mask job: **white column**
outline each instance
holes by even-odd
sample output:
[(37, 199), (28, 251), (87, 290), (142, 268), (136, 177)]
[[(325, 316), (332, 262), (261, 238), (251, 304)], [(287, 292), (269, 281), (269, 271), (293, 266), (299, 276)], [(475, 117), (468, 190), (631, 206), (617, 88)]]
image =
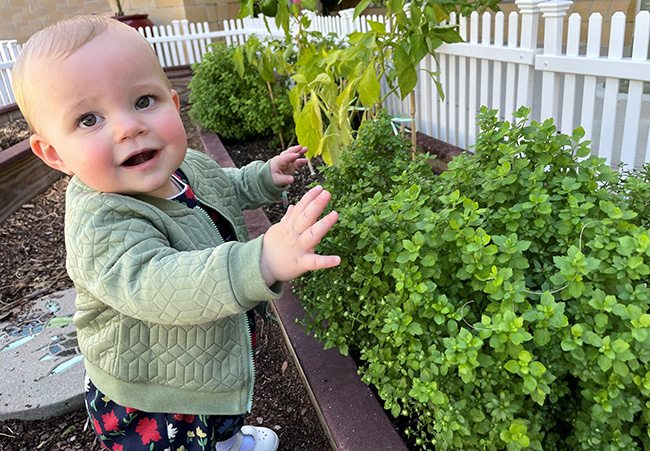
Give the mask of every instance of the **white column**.
[[(341, 18), (342, 22), (342, 26), (344, 35), (347, 35), (357, 30), (353, 21), (354, 12), (354, 8), (348, 8), (350, 9), (340, 10), (338, 13)], [(340, 38), (344, 38), (341, 35)]]
[[(521, 29), (520, 48), (527, 50), (537, 50), (540, 9), (539, 5), (546, 0), (515, 0), (520, 12), (521, 18)], [(532, 107), (533, 97), (534, 73), (534, 67), (530, 65), (519, 64), (519, 75), (515, 110), (522, 106)]]

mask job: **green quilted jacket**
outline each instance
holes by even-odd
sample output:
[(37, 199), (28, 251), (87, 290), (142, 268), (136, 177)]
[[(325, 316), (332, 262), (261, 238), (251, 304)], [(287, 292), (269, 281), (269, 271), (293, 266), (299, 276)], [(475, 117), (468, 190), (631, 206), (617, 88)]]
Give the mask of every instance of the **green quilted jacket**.
[(269, 163), (255, 162), (241, 169), (221, 168), (205, 154), (190, 149), (181, 167), (198, 199), (221, 213), (233, 225), (238, 241), (224, 243), (217, 229), (205, 212), (172, 201), (142, 195), (134, 197), (97, 192), (73, 176), (67, 191), (65, 229), (68, 272), (77, 290), (75, 324), (88, 375), (97, 387), (118, 404), (146, 411), (188, 414), (240, 414), (250, 410), (254, 377), (248, 324), (244, 312), (281, 294), (281, 284), (267, 288), (259, 269), (262, 237), (250, 241), (242, 214), (242, 209), (254, 209), (274, 201), (283, 191), (272, 183)]

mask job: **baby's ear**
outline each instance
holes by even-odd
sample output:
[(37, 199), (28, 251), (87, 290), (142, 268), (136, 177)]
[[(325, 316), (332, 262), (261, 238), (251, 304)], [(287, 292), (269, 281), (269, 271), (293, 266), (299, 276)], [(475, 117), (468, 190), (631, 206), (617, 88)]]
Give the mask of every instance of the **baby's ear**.
[(53, 168), (69, 175), (73, 175), (73, 174), (64, 161), (60, 157), (55, 148), (39, 134), (36, 133), (30, 136), (30, 143), (33, 153), (42, 160), (49, 166)]
[(176, 90), (172, 89), (171, 90), (172, 99), (179, 113), (180, 113), (180, 99), (179, 95)]

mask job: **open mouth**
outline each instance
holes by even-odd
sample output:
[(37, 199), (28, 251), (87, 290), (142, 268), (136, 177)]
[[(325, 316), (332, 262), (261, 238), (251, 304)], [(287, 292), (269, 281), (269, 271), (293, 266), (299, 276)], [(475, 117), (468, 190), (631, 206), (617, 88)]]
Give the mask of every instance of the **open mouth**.
[(156, 150), (149, 150), (137, 154), (132, 156), (125, 161), (122, 165), (125, 166), (136, 166), (144, 163), (152, 159), (157, 155), (158, 151)]

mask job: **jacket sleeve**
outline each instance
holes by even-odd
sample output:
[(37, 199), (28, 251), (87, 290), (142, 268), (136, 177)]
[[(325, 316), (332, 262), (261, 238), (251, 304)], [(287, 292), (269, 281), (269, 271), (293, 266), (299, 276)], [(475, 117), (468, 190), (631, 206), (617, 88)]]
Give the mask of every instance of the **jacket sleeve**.
[(222, 317), (242, 312), (254, 307), (261, 301), (273, 299), (280, 295), (281, 287), (277, 285), (269, 289), (264, 282), (259, 269), (262, 237), (245, 243), (233, 242), (202, 250), (180, 252), (172, 248), (164, 232), (165, 222), (152, 215), (144, 216), (132, 202), (123, 202), (109, 195), (91, 195), (74, 198), (69, 195), (66, 219), (66, 245), (68, 252), (68, 271), (79, 292), (86, 292), (79, 298), (88, 299), (89, 305), (80, 305), (80, 309), (100, 308), (105, 304), (126, 315), (140, 320), (164, 324), (183, 325), (210, 322)]
[(238, 197), (240, 205), (242, 209), (254, 209), (274, 203), (280, 196), (282, 192), (287, 187), (278, 187), (273, 183), (271, 175), (270, 162), (255, 161), (239, 169), (233, 168), (222, 168), (231, 182)]

